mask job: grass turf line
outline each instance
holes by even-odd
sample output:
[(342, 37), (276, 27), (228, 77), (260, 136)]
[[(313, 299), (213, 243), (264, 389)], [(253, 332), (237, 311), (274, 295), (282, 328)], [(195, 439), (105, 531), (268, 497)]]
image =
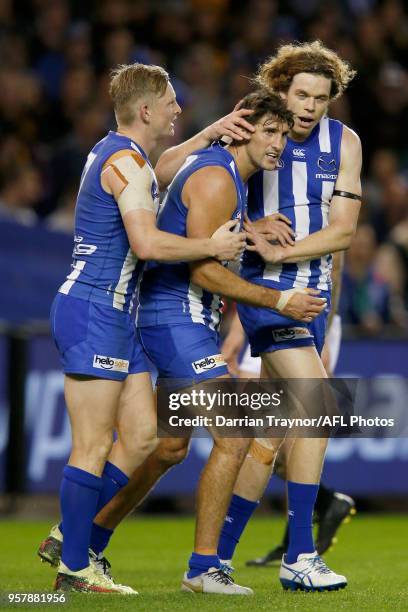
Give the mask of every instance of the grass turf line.
[[(68, 603), (60, 605), (8, 606), (28, 610), (99, 610), (176, 611), (218, 611), (301, 610), (305, 612), (350, 610), (361, 611), (406, 610), (408, 593), (405, 556), (402, 539), (406, 529), (406, 517), (397, 515), (360, 516), (341, 528), (338, 543), (333, 551), (325, 555), (325, 559), (332, 568), (348, 577), (349, 585), (345, 590), (331, 593), (292, 593), (283, 591), (278, 580), (278, 566), (266, 568), (245, 568), (245, 560), (263, 554), (278, 541), (283, 529), (283, 521), (275, 517), (255, 519), (251, 521), (241, 541), (234, 560), (236, 582), (254, 588), (255, 597), (226, 597), (183, 594), (179, 592), (181, 579), (191, 548), (193, 536), (193, 520), (180, 518), (138, 518), (126, 521), (113, 537), (108, 556), (112, 563), (114, 579), (137, 589), (141, 595), (134, 597), (70, 594)], [(0, 530), (2, 558), (0, 565), (0, 592), (42, 592), (51, 590), (56, 572), (48, 566), (41, 563), (35, 553), (39, 543), (48, 533), (50, 522), (39, 522), (0, 521)]]

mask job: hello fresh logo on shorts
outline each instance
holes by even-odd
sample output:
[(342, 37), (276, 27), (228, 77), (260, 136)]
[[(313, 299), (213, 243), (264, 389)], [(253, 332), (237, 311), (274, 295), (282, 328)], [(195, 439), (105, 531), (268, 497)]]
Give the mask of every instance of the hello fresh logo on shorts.
[(96, 368), (113, 371), (128, 373), (129, 361), (118, 358), (111, 357), (107, 356), (97, 355), (95, 353), (93, 360), (93, 367)]
[(192, 362), (192, 366), (196, 374), (199, 374), (220, 366), (227, 365), (223, 358), (221, 354), (216, 354), (218, 355), (209, 356), (200, 360)]
[(311, 338), (312, 336), (307, 328), (297, 327), (293, 327), (291, 328), (286, 328), (276, 329), (272, 331), (272, 335), (275, 342), (282, 342), (290, 340), (294, 340)]

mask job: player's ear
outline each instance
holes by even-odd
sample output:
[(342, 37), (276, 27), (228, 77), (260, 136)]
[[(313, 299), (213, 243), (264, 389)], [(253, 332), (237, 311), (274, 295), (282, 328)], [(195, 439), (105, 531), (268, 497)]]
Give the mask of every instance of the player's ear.
[(140, 114), (140, 117), (144, 124), (145, 123), (150, 123), (151, 119), (151, 111), (148, 104), (146, 103), (142, 103), (139, 110)]

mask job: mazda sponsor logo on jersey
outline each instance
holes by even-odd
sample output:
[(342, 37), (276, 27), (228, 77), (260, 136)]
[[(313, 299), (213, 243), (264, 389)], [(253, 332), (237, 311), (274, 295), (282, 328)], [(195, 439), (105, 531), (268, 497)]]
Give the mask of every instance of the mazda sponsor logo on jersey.
[(199, 360), (192, 362), (192, 366), (196, 375), (213, 369), (227, 364), (221, 354), (217, 354), (215, 355), (209, 356)]
[(277, 163), (276, 165), (276, 169), (283, 169), (285, 166), (284, 161), (280, 158), (279, 158)]
[(338, 175), (336, 174), (329, 174), (317, 173), (315, 176), (316, 178), (326, 180), (336, 180)]
[(293, 151), (293, 155), (298, 158), (305, 158), (305, 150), (301, 148), (294, 148)]
[(112, 371), (128, 373), (129, 361), (123, 359), (112, 357), (99, 355), (95, 354), (93, 360), (93, 367), (95, 368)]
[(295, 340), (311, 338), (313, 337), (307, 328), (299, 327), (293, 327), (291, 328), (284, 328), (276, 329), (272, 331), (272, 335), (275, 342), (282, 342), (291, 340)]

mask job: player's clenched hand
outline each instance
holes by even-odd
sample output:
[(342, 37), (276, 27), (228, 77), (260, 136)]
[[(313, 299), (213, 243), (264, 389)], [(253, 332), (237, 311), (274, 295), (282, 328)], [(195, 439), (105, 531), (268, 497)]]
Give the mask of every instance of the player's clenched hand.
[(218, 120), (206, 128), (205, 128), (204, 133), (205, 137), (211, 142), (218, 140), (222, 137), (225, 136), (237, 141), (241, 141), (250, 139), (251, 135), (256, 129), (244, 118), (254, 112), (249, 109), (234, 109), (234, 111)]
[[(274, 214), (266, 216), (251, 223), (249, 223), (265, 240), (277, 242), (284, 247), (286, 244), (293, 245), (295, 244), (295, 232), (290, 228), (291, 223), (290, 219), (281, 213), (274, 213)], [(248, 224), (249, 219), (245, 222)]]
[(213, 243), (213, 257), (220, 261), (228, 261), (237, 259), (241, 254), (245, 248), (246, 244), (246, 234), (243, 232), (236, 233), (231, 231), (239, 222), (237, 218), (236, 220), (230, 220), (221, 226), (212, 234), (211, 239)]
[(304, 322), (309, 323), (325, 309), (328, 301), (324, 298), (317, 297), (321, 291), (307, 288), (304, 289), (292, 289), (281, 292), (276, 308), (282, 315)]

